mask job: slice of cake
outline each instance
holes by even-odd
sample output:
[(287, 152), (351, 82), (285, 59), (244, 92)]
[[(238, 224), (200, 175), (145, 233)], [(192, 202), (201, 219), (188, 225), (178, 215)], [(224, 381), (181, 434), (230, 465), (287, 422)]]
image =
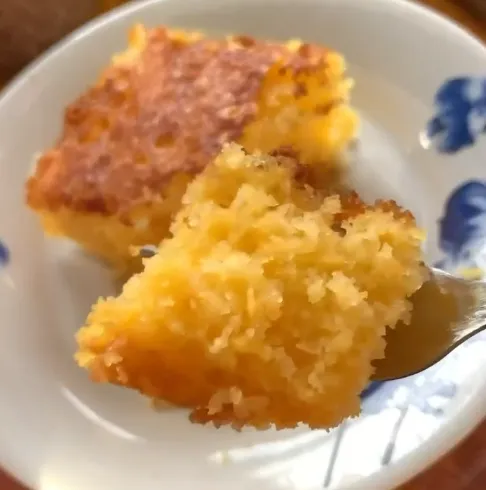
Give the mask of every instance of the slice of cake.
[(66, 109), (63, 134), (57, 144), (41, 156), (34, 174), (27, 182), (27, 202), (40, 216), (47, 234), (70, 237), (90, 251), (123, 268), (127, 266), (130, 246), (159, 242), (167, 233), (170, 222), (189, 181), (215, 157), (225, 142), (237, 141), (249, 150), (269, 151), (284, 146), (299, 151), (303, 162), (327, 162), (327, 169), (355, 135), (357, 118), (347, 104), (352, 83), (345, 76), (345, 65), (342, 56), (322, 47), (293, 41), (283, 44), (259, 41), (243, 36), (218, 40), (205, 38), (201, 34), (158, 28), (148, 30), (138, 25), (131, 32), (129, 49), (115, 58), (96, 84)]
[(128, 281), (119, 297), (99, 300), (78, 335), (77, 363), (88, 370), (95, 381), (116, 383), (191, 410), (192, 421), (264, 428), (273, 423), (279, 428), (293, 427), (301, 421), (311, 427), (330, 428), (359, 413), (361, 393), (373, 372), (371, 362), (384, 354), (386, 327), (408, 319), (411, 305), (407, 298), (421, 286), (425, 277), (421, 251), (422, 234), (411, 215), (389, 201), (366, 207), (357, 196), (322, 195), (306, 184), (307, 170), (291, 158), (247, 154), (235, 144), (227, 146), (214, 162), (188, 186), (181, 209), (171, 227), (172, 237), (163, 241), (154, 257), (145, 260), (145, 270)]

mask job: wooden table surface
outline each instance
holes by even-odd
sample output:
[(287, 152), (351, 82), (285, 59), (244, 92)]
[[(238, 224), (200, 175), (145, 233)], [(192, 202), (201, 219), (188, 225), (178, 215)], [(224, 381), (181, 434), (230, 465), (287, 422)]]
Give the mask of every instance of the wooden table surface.
[[(486, 420), (465, 441), (453, 450), (450, 454), (405, 485), (399, 490), (430, 490), (435, 487), (444, 490), (486, 490)], [(465, 5), (470, 1), (474, 4), (474, 0), (419, 0), (423, 3), (441, 11), (467, 28), (486, 42), (486, 14), (483, 18), (476, 12), (469, 10)], [(26, 490), (26, 489), (0, 470), (0, 490)], [(106, 5), (120, 3), (120, 0), (103, 0)], [(477, 4), (482, 1), (486, 4), (486, 0), (477, 0)], [(38, 0), (41, 4), (43, 0)]]

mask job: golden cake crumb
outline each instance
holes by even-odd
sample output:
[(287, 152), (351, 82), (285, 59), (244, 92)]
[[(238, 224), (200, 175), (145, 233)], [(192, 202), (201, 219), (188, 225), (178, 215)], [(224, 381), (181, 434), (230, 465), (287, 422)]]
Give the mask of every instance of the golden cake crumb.
[(426, 272), (422, 264), (421, 244), (423, 237), (412, 216), (390, 201), (366, 207), (355, 194), (345, 197), (323, 194), (308, 186), (298, 164), (287, 157), (245, 153), (242, 148), (232, 143), (190, 184), (182, 200), (183, 206), (171, 227), (172, 237), (163, 241), (154, 257), (145, 260), (145, 270), (128, 281), (119, 297), (99, 300), (78, 335), (77, 363), (91, 372), (93, 379), (122, 385), (190, 410), (193, 422), (221, 425), (288, 428), (302, 422), (313, 428), (330, 428), (360, 411), (360, 394), (373, 374), (372, 361), (383, 356), (385, 328), (409, 317), (411, 305), (408, 299), (423, 283)]

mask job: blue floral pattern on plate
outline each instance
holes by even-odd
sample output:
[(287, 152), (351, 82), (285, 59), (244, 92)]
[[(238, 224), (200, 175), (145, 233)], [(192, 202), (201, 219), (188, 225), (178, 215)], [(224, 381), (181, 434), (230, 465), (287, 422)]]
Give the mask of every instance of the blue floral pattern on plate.
[(444, 214), (439, 223), (439, 246), (445, 257), (437, 265), (442, 268), (453, 271), (469, 268), (485, 268), (483, 255), (486, 244), (486, 182), (471, 180), (459, 185), (449, 196), (444, 207)]
[(0, 240), (0, 268), (6, 266), (8, 263), (10, 259), (10, 254), (8, 249)]
[[(390, 428), (388, 437), (383, 445), (379, 465), (384, 466), (390, 464), (395, 456), (398, 438), (406, 425), (408, 432), (421, 431), (411, 423), (406, 423), (407, 416), (413, 409), (431, 422), (442, 418), (448, 405), (457, 393), (460, 380), (456, 375), (465, 364), (459, 361), (461, 352), (455, 351), (442, 361), (424, 372), (406, 379), (382, 383), (372, 382), (362, 393), (362, 418), (381, 416), (389, 411), (397, 411), (395, 422)], [(443, 257), (435, 266), (457, 273), (471, 269), (486, 272), (486, 182), (478, 180), (469, 180), (452, 189), (444, 204), (443, 213), (438, 223), (438, 245)], [(486, 132), (486, 78), (472, 77), (458, 77), (447, 80), (439, 89), (435, 97), (436, 114), (427, 124), (425, 132), (426, 139), (437, 152), (444, 154), (455, 154), (475, 144), (479, 136)], [(354, 423), (347, 422), (335, 430), (333, 446), (328, 462), (324, 482), (324, 489), (334, 484), (335, 468), (348, 430)], [(474, 352), (481, 355), (486, 341), (486, 334), (480, 334), (468, 341), (466, 348), (473, 354), (475, 344), (481, 347)]]
[(446, 153), (455, 153), (469, 146), (473, 145), (479, 136), (486, 131), (486, 78), (474, 77), (458, 77), (446, 81), (438, 91), (435, 98), (436, 115), (427, 123), (426, 134), (427, 138), (433, 142), (439, 151)]

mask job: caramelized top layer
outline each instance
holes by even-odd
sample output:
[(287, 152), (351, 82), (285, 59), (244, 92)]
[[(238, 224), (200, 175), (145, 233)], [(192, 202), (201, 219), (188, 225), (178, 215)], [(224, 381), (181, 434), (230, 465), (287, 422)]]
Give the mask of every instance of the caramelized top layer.
[(58, 145), (41, 156), (35, 175), (27, 183), (27, 200), (33, 208), (46, 208), (52, 211), (64, 206), (77, 211), (109, 214), (126, 213), (137, 204), (151, 201), (157, 196), (163, 195), (164, 185), (177, 172), (193, 174), (203, 169), (227, 141), (236, 140), (257, 112), (259, 88), (269, 68), (276, 64), (300, 72), (324, 64), (327, 52), (324, 48), (304, 44), (284, 45), (257, 41), (246, 36), (222, 40), (208, 40), (194, 33), (182, 33), (161, 28), (146, 31), (140, 26), (132, 32), (130, 49), (116, 58), (114, 63), (103, 74), (101, 80), (67, 108), (62, 136)]

